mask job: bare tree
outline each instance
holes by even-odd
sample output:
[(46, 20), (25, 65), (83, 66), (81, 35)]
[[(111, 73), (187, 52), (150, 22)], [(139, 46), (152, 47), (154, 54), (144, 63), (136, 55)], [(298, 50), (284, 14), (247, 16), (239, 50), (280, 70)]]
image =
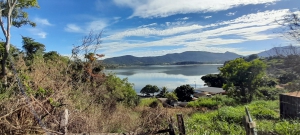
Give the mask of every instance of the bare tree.
[(101, 58), (105, 56), (102, 54), (97, 54), (98, 49), (101, 47), (101, 42), (102, 31), (98, 33), (94, 34), (93, 30), (92, 32), (91, 30), (88, 35), (83, 37), (81, 43), (81, 45), (74, 46), (72, 50), (72, 54), (71, 59), (77, 64), (74, 64), (78, 67), (79, 66), (83, 68), (84, 74), (82, 77), (87, 79), (88, 80), (98, 78), (103, 78), (100, 76), (104, 76), (98, 74), (102, 69), (99, 67), (100, 63), (97, 58)]

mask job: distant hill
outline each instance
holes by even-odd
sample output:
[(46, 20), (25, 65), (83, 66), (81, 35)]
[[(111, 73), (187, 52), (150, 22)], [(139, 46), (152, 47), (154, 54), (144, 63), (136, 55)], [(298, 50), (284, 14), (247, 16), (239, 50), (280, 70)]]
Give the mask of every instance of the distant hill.
[(294, 54), (300, 54), (300, 47), (296, 46), (286, 46), (282, 47), (275, 47), (269, 50), (264, 51), (257, 54), (260, 57), (266, 57), (275, 56), (279, 54), (283, 55)]
[(111, 64), (132, 65), (145, 65), (164, 64), (172, 64), (182, 62), (193, 62), (214, 63), (224, 63), (225, 61), (234, 59), (243, 56), (233, 53), (229, 52), (221, 53), (216, 53), (201, 51), (186, 51), (188, 52), (179, 53), (167, 54), (162, 56), (150, 57), (137, 57), (129, 55), (123, 56), (118, 57), (108, 58), (103, 61), (106, 64)]

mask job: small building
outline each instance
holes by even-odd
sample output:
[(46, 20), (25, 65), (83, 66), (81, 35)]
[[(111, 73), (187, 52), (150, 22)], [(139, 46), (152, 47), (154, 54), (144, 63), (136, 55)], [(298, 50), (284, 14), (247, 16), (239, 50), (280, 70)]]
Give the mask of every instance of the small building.
[(297, 91), (295, 92), (280, 94), (280, 117), (284, 119), (291, 119), (300, 118), (300, 91)]

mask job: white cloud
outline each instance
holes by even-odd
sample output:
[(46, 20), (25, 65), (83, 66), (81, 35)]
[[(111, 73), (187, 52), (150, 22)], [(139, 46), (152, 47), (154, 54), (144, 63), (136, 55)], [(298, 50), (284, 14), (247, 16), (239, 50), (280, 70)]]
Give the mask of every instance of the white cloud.
[(75, 24), (67, 24), (66, 28), (65, 26), (65, 31), (70, 32), (82, 32), (83, 31), (80, 27)]
[(186, 20), (191, 19), (189, 17), (185, 17), (183, 18), (179, 18), (175, 20)]
[(83, 33), (87, 33), (91, 31), (91, 30), (96, 31), (100, 31), (104, 29), (104, 28), (108, 26), (108, 25), (107, 21), (102, 19), (97, 19), (99, 20), (95, 20), (88, 22), (81, 26), (81, 27), (75, 24), (67, 24), (67, 26), (63, 29), (68, 32)]
[(213, 16), (204, 16), (205, 19), (208, 19), (212, 17)]
[(227, 16), (232, 16), (236, 14), (236, 12), (230, 12), (225, 15)]
[(36, 34), (41, 38), (46, 38), (47, 34), (46, 32), (40, 32)]
[(88, 32), (92, 30), (95, 31), (100, 31), (104, 29), (108, 24), (107, 25), (106, 21), (102, 20), (96, 20), (98, 21), (94, 21), (87, 23), (87, 24), (86, 28), (85, 28)]
[[(178, 34), (184, 32), (188, 32), (194, 30), (202, 30), (200, 29), (204, 27), (203, 26), (194, 24), (196, 25), (185, 26), (183, 27), (175, 27), (163, 30), (159, 30), (154, 28), (146, 28), (142, 27), (135, 29), (130, 29), (123, 32), (119, 32), (110, 36), (109, 36), (104, 39), (113, 40), (118, 40), (122, 39), (126, 37), (135, 36), (142, 36), (140, 37), (148, 36), (152, 36), (150, 35), (157, 36), (168, 36)], [(166, 22), (166, 25), (169, 26), (171, 25), (171, 22)]]
[(156, 26), (158, 24), (156, 23), (152, 23), (150, 24), (144, 25), (137, 27), (139, 28), (143, 28), (152, 26)]
[(160, 17), (166, 17), (171, 15), (180, 14), (192, 13), (205, 12), (213, 12), (225, 10), (243, 5), (258, 4), (264, 4), (273, 3), (281, 0), (191, 0), (187, 1), (181, 0), (113, 0), (115, 4), (120, 5), (118, 6), (123, 6), (132, 8), (133, 12), (133, 14), (129, 17), (139, 17), (143, 18)]
[[(103, 50), (109, 50), (109, 52), (106, 52), (112, 54), (118, 52), (128, 49), (148, 47), (169, 46), (183, 46), (185, 47), (178, 50), (172, 50), (172, 52), (181, 52), (185, 51), (198, 50), (215, 52), (219, 52), (232, 51), (241, 54), (249, 54), (254, 52), (252, 51), (243, 51), (243, 48), (228, 48), (213, 47), (215, 46), (226, 45), (230, 44), (241, 43), (249, 41), (256, 41), (263, 40), (272, 39), (277, 35), (273, 33), (270, 34), (264, 33), (266, 31), (281, 27), (281, 26), (274, 22), (275, 19), (280, 19), (288, 13), (289, 9), (285, 9), (281, 10), (276, 10), (268, 11), (245, 15), (232, 20), (222, 22), (213, 24), (204, 25), (204, 26), (197, 24), (187, 25), (185, 26), (167, 27), (165, 29), (151, 28), (141, 28), (129, 29), (122, 32), (118, 32), (114, 34), (104, 38), (103, 40), (111, 40), (103, 44)], [(152, 36), (157, 36), (158, 40), (150, 41), (151, 42), (146, 41), (132, 42), (127, 41), (126, 38), (133, 36), (143, 37)], [(167, 25), (171, 26), (172, 22), (166, 22), (166, 26)], [(138, 52), (131, 55), (140, 56)], [(142, 54), (149, 54), (151, 57), (155, 54), (146, 53)], [(233, 36), (236, 38), (225, 38), (229, 36)], [(163, 54), (167, 53), (169, 51), (165, 51)], [(114, 49), (110, 49), (113, 45)]]
[(34, 21), (35, 22), (39, 25), (44, 25), (49, 26), (53, 25), (46, 19), (38, 18), (35, 18)]
[(31, 28), (27, 30), (33, 35), (35, 35), (39, 37), (40, 38), (46, 38), (47, 34), (47, 33), (40, 29), (36, 28)]

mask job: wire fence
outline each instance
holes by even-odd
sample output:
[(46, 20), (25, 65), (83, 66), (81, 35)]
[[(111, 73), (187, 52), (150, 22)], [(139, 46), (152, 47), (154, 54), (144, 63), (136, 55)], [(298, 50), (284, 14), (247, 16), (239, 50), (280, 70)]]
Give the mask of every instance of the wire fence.
[(31, 98), (27, 95), (26, 90), (20, 78), (14, 63), (11, 55), (8, 55), (9, 61), (12, 68), (13, 73), (16, 78), (17, 83), (20, 91), (25, 98), (25, 100), (30, 110), (30, 111), (39, 125), (45, 132), (45, 133), (50, 135), (50, 134), (47, 130), (46, 126), (40, 118), (40, 117), (37, 113), (32, 104)]

